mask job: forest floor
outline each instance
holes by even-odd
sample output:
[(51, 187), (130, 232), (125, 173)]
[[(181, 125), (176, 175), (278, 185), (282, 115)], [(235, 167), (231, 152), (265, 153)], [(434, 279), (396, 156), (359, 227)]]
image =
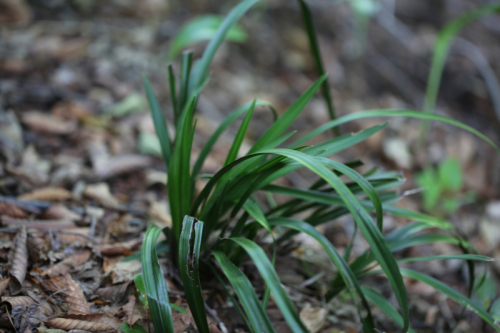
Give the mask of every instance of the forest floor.
[[(0, 19), (0, 261), (7, 263), (10, 251), (23, 239), (22, 225), (26, 226), (28, 273), (22, 287), (23, 305), (36, 304), (65, 288), (80, 297), (90, 313), (86, 319), (95, 330), (117, 329), (123, 321), (139, 320), (143, 314), (134, 313), (133, 278), (142, 268), (139, 260), (121, 261), (139, 249), (147, 224), (171, 225), (166, 198), (166, 171), (162, 160), (155, 154), (154, 127), (145, 101), (141, 73), (149, 77), (169, 120), (173, 120), (168, 97), (166, 66), (170, 41), (184, 22), (195, 16), (209, 13), (226, 14), (232, 5), (210, 1), (163, 2), (159, 0), (129, 1), (30, 1), (23, 7), (21, 1), (3, 1)], [(379, 108), (421, 109), (435, 37), (439, 28), (455, 16), (484, 2), (477, 0), (433, 1), (381, 1), (382, 10), (373, 16), (366, 30), (360, 29), (348, 5), (326, 0), (310, 1), (334, 101), (338, 115)], [(278, 0), (256, 6), (240, 23), (250, 36), (245, 43), (224, 43), (214, 59), (212, 78), (199, 100), (195, 154), (227, 113), (255, 98), (269, 101), (282, 113), (317, 77), (296, 1)], [(459, 190), (446, 196), (467, 202), (447, 214), (438, 206), (427, 213), (446, 218), (459, 227), (481, 254), (500, 259), (500, 157), (489, 145), (469, 133), (446, 125), (433, 124), (424, 144), (419, 146), (419, 121), (394, 117), (386, 129), (334, 158), (340, 161), (363, 160), (365, 171), (376, 166), (386, 170), (402, 170), (407, 180), (401, 191), (418, 188), (417, 175), (451, 157), (458, 159), (464, 180)], [(452, 48), (441, 83), (437, 112), (471, 125), (500, 145), (500, 114), (495, 111), (488, 87), (474, 63), (478, 50), (489, 63), (493, 74), (500, 75), (500, 19), (488, 16), (466, 28)], [(297, 237), (293, 254), (280, 254), (276, 269), (304, 319), (320, 325), (319, 332), (357, 332), (360, 328), (355, 307), (342, 297), (326, 305), (302, 284), (309, 278), (304, 267), (310, 265), (329, 276), (335, 273), (318, 246), (305, 237)], [(409, 292), (413, 328), (418, 332), (446, 332), (457, 323), (456, 332), (490, 332), (472, 312), (460, 317), (461, 307), (422, 283), (405, 280)], [(411, 265), (416, 269), (431, 275), (466, 294), (468, 274), (461, 262), (449, 261)], [(208, 304), (218, 316), (211, 328), (216, 332), (219, 319), (231, 333), (244, 327), (222, 292), (207, 281)], [(1, 330), (14, 331), (11, 322), (26, 329), (26, 317), (14, 312), (13, 281), (9, 289), (7, 264), (0, 287), (4, 307), (0, 307)], [(329, 120), (325, 105), (318, 93), (292, 128), (305, 133)], [(338, 248), (346, 245), (353, 230), (351, 219), (345, 217), (320, 228)], [(214, 173), (223, 162), (238, 127), (232, 127), (204, 164), (203, 173)], [(268, 109), (257, 108), (244, 145), (258, 138), (273, 119)], [(456, 253), (460, 250), (450, 244), (438, 243), (402, 251), (401, 257)], [(380, 119), (355, 121), (339, 128), (344, 135), (387, 120)], [(81, 329), (75, 326), (46, 319), (58, 312), (45, 309), (38, 322), (54, 328)], [(403, 197), (400, 206), (423, 211), (422, 193)], [(167, 278), (172, 301), (187, 308), (181, 291), (174, 278)], [(303, 171), (285, 179), (291, 185), (304, 188), (313, 180)], [(496, 261), (477, 267), (477, 275), (487, 269), (499, 286), (500, 263)], [(176, 331), (193, 330), (190, 315), (175, 314)], [(383, 314), (373, 312), (380, 328), (390, 333), (399, 331)], [(279, 333), (288, 330), (278, 311), (271, 306), (269, 314)], [(386, 232), (407, 224), (407, 220), (385, 216)], [(387, 296), (394, 298), (384, 278), (369, 281)], [(359, 256), (366, 248), (366, 241), (357, 236), (353, 250)], [(204, 43), (194, 45), (195, 56), (201, 55)], [(54, 305), (61, 301), (60, 294), (55, 294)], [(172, 271), (165, 260), (165, 272)]]

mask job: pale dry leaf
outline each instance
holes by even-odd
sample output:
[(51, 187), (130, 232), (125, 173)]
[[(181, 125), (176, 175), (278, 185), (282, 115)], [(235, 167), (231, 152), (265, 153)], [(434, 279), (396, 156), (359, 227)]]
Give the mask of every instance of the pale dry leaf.
[(312, 307), (310, 303), (306, 303), (304, 307), (300, 313), (300, 318), (310, 333), (314, 333), (318, 332), (325, 326), (326, 322), (326, 316), (328, 312), (327, 309), (319, 307)]
[(60, 220), (53, 221), (47, 220), (31, 220), (19, 219), (11, 218), (7, 216), (1, 216), (0, 218), (2, 225), (17, 229), (19, 226), (24, 224), (27, 230), (45, 231), (54, 230), (75, 229), (77, 227), (74, 221)]
[(51, 220), (66, 220), (77, 221), (82, 219), (82, 216), (72, 211), (61, 204), (55, 204), (50, 206), (47, 210), (45, 210), (41, 217), (41, 218)]
[(123, 306), (123, 310), (125, 313), (125, 320), (128, 324), (133, 325), (139, 320), (148, 318), (147, 317), (147, 312), (142, 303), (139, 301), (137, 299), (134, 295), (129, 295), (128, 298), (128, 303)]
[(133, 252), (143, 241), (139, 239), (135, 239), (126, 242), (114, 243), (101, 245), (97, 247), (97, 249), (101, 255), (112, 256), (123, 255), (127, 255)]
[(0, 296), (3, 292), (7, 287), (9, 285), (10, 277), (6, 277), (8, 278), (5, 278), (1, 280), (0, 281)]
[(0, 215), (9, 216), (9, 217), (18, 218), (27, 218), (28, 214), (23, 210), (19, 207), (11, 203), (5, 202), (0, 202)]
[(66, 289), (65, 291), (66, 299), (65, 299), (68, 304), (68, 314), (90, 314), (90, 310), (86, 299), (79, 284), (74, 281), (69, 273), (65, 273), (66, 283)]
[(45, 201), (63, 201), (68, 200), (72, 198), (72, 193), (67, 190), (63, 188), (55, 187), (44, 187), (46, 188), (41, 188), (28, 193), (26, 193), (18, 197), (18, 199), (22, 200)]
[(26, 274), (28, 262), (27, 241), (27, 234), (26, 227), (23, 225), (16, 235), (10, 252), (9, 253), (10, 274), (11, 278), (9, 283), (11, 294), (15, 295), (21, 291)]
[(12, 308), (18, 306), (28, 306), (35, 303), (35, 302), (31, 297), (27, 296), (16, 296), (14, 297), (2, 297), (2, 304), (7, 304)]
[(22, 122), (29, 127), (34, 130), (40, 132), (55, 134), (60, 135), (68, 135), (73, 133), (77, 130), (78, 122), (74, 119), (69, 119), (67, 120), (60, 117), (49, 114), (44, 113), (37, 111), (30, 111), (22, 113), (21, 118)]
[(41, 274), (46, 275), (50, 277), (54, 277), (59, 275), (63, 275), (67, 273), (72, 269), (77, 266), (81, 265), (89, 260), (91, 256), (91, 251), (85, 248), (82, 252), (72, 255), (60, 262), (51, 267)]
[(50, 320), (44, 323), (49, 327), (67, 330), (75, 330), (75, 329), (88, 331), (91, 332), (95, 332), (112, 330), (116, 330), (122, 325), (122, 321), (114, 317), (104, 314), (98, 314), (78, 315), (72, 314), (74, 315), (66, 315)]
[(87, 185), (84, 191), (84, 196), (90, 199), (94, 200), (105, 207), (116, 208), (120, 206), (119, 200), (111, 194), (108, 183), (104, 183), (90, 184)]
[(133, 154), (123, 154), (125, 155), (114, 156), (109, 158), (104, 163), (100, 164), (98, 168), (94, 167), (95, 174), (98, 179), (105, 179), (128, 173), (139, 170), (142, 170), (150, 166), (152, 162), (151, 158), (143, 155)]
[(95, 294), (104, 300), (110, 301), (114, 304), (119, 304), (123, 302), (129, 293), (131, 289), (131, 281), (120, 284), (108, 287), (100, 288), (95, 291)]

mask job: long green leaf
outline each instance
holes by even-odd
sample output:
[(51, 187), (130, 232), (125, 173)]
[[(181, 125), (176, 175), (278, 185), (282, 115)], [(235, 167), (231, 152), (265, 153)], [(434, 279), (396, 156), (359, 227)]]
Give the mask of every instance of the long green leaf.
[[(179, 246), (179, 268), (184, 290), (185, 296), (199, 332), (204, 333), (210, 333), (206, 315), (205, 304), (203, 299), (199, 273), (199, 262), (200, 248), (203, 229), (203, 222), (199, 221), (194, 226), (195, 220), (193, 217), (186, 216), (183, 222), (183, 226)], [(195, 231), (195, 238), (192, 252), (190, 243), (193, 224)]]
[(289, 127), (301, 112), (314, 95), (322, 83), (326, 79), (326, 75), (323, 75), (305, 92), (301, 95), (287, 111), (257, 140), (248, 153), (250, 154), (262, 149), (271, 142), (279, 138)]
[[(309, 41), (311, 50), (315, 64), (318, 75), (322, 76), (326, 74), (326, 72), (324, 68), (320, 50), (315, 31), (314, 26), (313, 18), (306, 0), (299, 0), (303, 21), (305, 26)], [(329, 83), (328, 85), (328, 80), (325, 79), (322, 84), (322, 94), (325, 100), (330, 118), (332, 120), (336, 119), (334, 105), (331, 97)], [(333, 130), (334, 136), (341, 136), (337, 126)]]
[[(312, 226), (302, 221), (288, 218), (272, 218), (268, 222), (274, 226), (282, 226), (304, 232), (312, 237), (321, 244), (339, 271), (350, 291), (359, 313), (361, 321), (363, 322), (364, 332), (374, 332), (374, 324), (370, 309), (362, 290), (359, 285), (356, 277), (342, 256), (337, 251), (333, 245), (329, 242), (327, 238), (318, 231)], [(362, 315), (363, 311), (360, 309), (363, 308), (365, 315)]]
[(325, 166), (312, 157), (301, 152), (284, 149), (265, 150), (264, 152), (277, 154), (288, 157), (300, 163), (327, 181), (337, 192), (342, 198), (351, 213), (372, 250), (379, 263), (386, 274), (400, 305), (405, 324), (405, 330), (409, 325), (409, 310), (406, 290), (396, 262), (383, 236), (376, 226), (367, 212), (363, 209), (362, 205), (335, 173), (333, 173)]
[(401, 269), (401, 274), (405, 276), (425, 283), (434, 288), (440, 292), (448, 296), (455, 301), (459, 303), (468, 309), (471, 310), (479, 316), (486, 322), (498, 331), (500, 332), (500, 326), (497, 325), (494, 318), (490, 314), (486, 312), (484, 308), (477, 304), (469, 298), (463, 295), (454, 289), (450, 287), (442, 282), (422, 273), (413, 270), (407, 269)]
[[(170, 45), (168, 57), (170, 61), (173, 61), (177, 55), (181, 52), (183, 48), (201, 41), (210, 40), (215, 34), (223, 19), (223, 16), (213, 15), (203, 15), (194, 18), (185, 24), (183, 26), (173, 39)], [(226, 37), (227, 40), (237, 42), (242, 42), (246, 40), (247, 35), (241, 27), (233, 26), (229, 31)]]
[[(400, 326), (402, 327), (404, 326), (402, 317), (397, 311), (384, 297), (374, 290), (363, 286), (361, 286), (362, 291), (368, 300), (377, 306)], [(416, 333), (411, 327), (407, 331), (411, 333)]]
[[(196, 178), (206, 158), (210, 152), (212, 148), (220, 136), (227, 128), (231, 124), (242, 114), (248, 111), (252, 103), (248, 103), (234, 111), (226, 117), (213, 134), (212, 134), (203, 147), (193, 168), (192, 175)], [(269, 102), (261, 100), (257, 100), (255, 105), (263, 105), (270, 106)]]
[(158, 102), (148, 79), (144, 73), (143, 78), (146, 92), (155, 128), (161, 147), (163, 157), (168, 170), (170, 162), (172, 151), (172, 145), (167, 126), (165, 120)]
[(236, 293), (244, 309), (255, 332), (275, 332), (275, 331), (268, 317), (260, 303), (258, 298), (248, 278), (242, 273), (240, 269), (233, 264), (221, 251), (211, 251), (217, 260), (227, 278), (228, 278)]
[(334, 127), (347, 122), (359, 119), (378, 117), (404, 117), (438, 121), (452, 125), (466, 130), (474, 134), (491, 145), (493, 147), (500, 153), (500, 148), (491, 140), (480, 132), (471, 127), (450, 118), (434, 114), (417, 111), (400, 109), (402, 110), (380, 109), (378, 110), (362, 111), (360, 112), (352, 113), (325, 124), (312, 131), (292, 144), (292, 147), (296, 147), (301, 145), (310, 139), (327, 130)]
[(423, 110), (425, 112), (434, 112), (435, 105), (446, 57), (452, 42), (454, 36), (460, 32), (464, 27), (486, 15), (492, 14), (500, 11), (500, 3), (490, 3), (476, 8), (465, 13), (457, 17), (447, 24), (439, 33), (435, 43), (433, 57), (428, 79)]
[(256, 100), (254, 100), (251, 105), (240, 127), (228, 153), (225, 161), (224, 166), (231, 162), (233, 162), (236, 158), (244, 139), (253, 114), (254, 109), (256, 105)]
[(188, 97), (197, 94), (207, 80), (209, 67), (216, 52), (220, 45), (226, 37), (230, 30), (236, 23), (252, 6), (256, 4), (259, 0), (244, 0), (232, 9), (230, 13), (227, 14), (224, 20), (220, 25), (213, 37), (210, 41), (205, 50), (201, 59), (196, 62), (191, 75), (189, 93)]
[(299, 333), (307, 332), (306, 328), (300, 319), (299, 314), (283, 288), (281, 285), (279, 278), (264, 251), (256, 244), (250, 240), (243, 238), (236, 237), (230, 239), (242, 247), (249, 255), (252, 259), (264, 280), (271, 290), (274, 297), (275, 302), (282, 313), (292, 332)]
[[(196, 97), (192, 97), (182, 112), (177, 129), (175, 144), (170, 167), (168, 171), (168, 179), (167, 188), (173, 227), (173, 232), (175, 236), (176, 245), (180, 236), (183, 218), (189, 214), (190, 204), (192, 196), (192, 180), (190, 174), (190, 162), (192, 138), (192, 119), (196, 102)], [(176, 250), (175, 246), (172, 250)]]
[(426, 261), (435, 260), (458, 259), (464, 260), (485, 261), (491, 261), (495, 260), (491, 258), (486, 256), (471, 254), (454, 254), (452, 255), (439, 255), (419, 257), (406, 258), (398, 260), (398, 263), (407, 262)]
[(154, 328), (156, 333), (174, 333), (172, 314), (165, 279), (161, 270), (156, 252), (156, 241), (163, 230), (155, 226), (151, 226), (147, 231), (143, 241), (142, 263), (144, 284), (147, 294), (148, 303)]

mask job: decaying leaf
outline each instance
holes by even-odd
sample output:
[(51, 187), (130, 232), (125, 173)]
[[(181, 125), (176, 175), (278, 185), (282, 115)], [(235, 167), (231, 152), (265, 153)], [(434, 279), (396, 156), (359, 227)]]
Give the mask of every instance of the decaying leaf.
[(135, 248), (141, 244), (141, 240), (139, 239), (135, 239), (130, 241), (117, 243), (105, 244), (98, 247), (97, 249), (102, 255), (111, 256), (122, 255), (126, 255), (132, 253)]
[(114, 317), (109, 316), (105, 314), (98, 314), (78, 315), (72, 314), (70, 315), (66, 315), (44, 322), (48, 327), (66, 330), (75, 330), (75, 329), (88, 331), (91, 332), (95, 332), (112, 330), (116, 330), (122, 325), (122, 321)]
[(102, 278), (100, 273), (92, 264), (92, 262), (88, 262), (81, 268), (83, 269), (73, 274), (73, 279), (78, 282), (82, 290), (85, 295), (92, 295), (99, 287)]
[(110, 287), (100, 288), (96, 290), (95, 295), (96, 295), (105, 300), (110, 301), (115, 304), (119, 304), (123, 302), (129, 293), (131, 288), (131, 281), (124, 283)]
[(5, 289), (6, 289), (9, 284), (10, 278), (8, 277), (9, 278), (5, 278), (1, 280), (0, 281), (0, 295), (2, 294)]
[(49, 114), (44, 113), (37, 111), (30, 111), (28, 112), (24, 112), (21, 117), (24, 124), (36, 131), (54, 134), (65, 135), (72, 134), (77, 128), (77, 121), (73, 119), (69, 120), (64, 119), (60, 117)]
[(47, 253), (49, 249), (49, 243), (46, 238), (46, 234), (30, 234), (27, 239), (28, 249), (29, 258), (34, 262), (38, 262), (42, 260), (47, 260)]
[(307, 302), (304, 307), (300, 313), (300, 317), (302, 321), (307, 328), (309, 332), (314, 333), (319, 332), (323, 328), (326, 323), (326, 316), (328, 312), (327, 309), (322, 308), (318, 307), (313, 307)]
[(90, 199), (94, 200), (105, 207), (116, 208), (120, 206), (119, 202), (111, 193), (109, 187), (107, 183), (99, 183), (95, 184), (91, 184), (87, 185), (84, 191), (84, 196)]
[(15, 297), (2, 297), (2, 303), (0, 304), (7, 304), (9, 305), (11, 309), (17, 306), (28, 306), (35, 303), (35, 302), (31, 297), (27, 296), (17, 296)]
[(23, 224), (23, 226), (17, 234), (14, 240), (13, 245), (9, 254), (10, 274), (11, 278), (9, 283), (10, 289), (12, 295), (16, 295), (22, 289), (22, 285), (24, 281), (26, 274), (28, 262), (27, 241), (27, 235), (26, 228)]
[(24, 218), (28, 217), (28, 215), (24, 210), (17, 206), (11, 203), (5, 202), (0, 202), (0, 215), (4, 215), (9, 216), (15, 218)]
[(132, 172), (132, 171), (144, 169), (151, 165), (152, 161), (149, 157), (142, 155), (127, 154), (127, 155), (114, 156), (110, 158), (98, 168), (94, 168), (96, 176), (100, 179), (105, 179)]
[(45, 231), (54, 230), (73, 229), (77, 228), (77, 227), (74, 221), (62, 220), (51, 221), (47, 220), (31, 220), (17, 219), (6, 216), (1, 216), (0, 220), (1, 220), (2, 225), (11, 227), (12, 228), (18, 228), (19, 226), (24, 224), (27, 230)]
[(54, 277), (59, 275), (63, 275), (67, 273), (72, 269), (77, 266), (81, 265), (89, 260), (91, 255), (91, 251), (85, 248), (81, 253), (74, 254), (60, 262), (56, 264), (44, 272), (42, 275), (46, 275), (50, 277)]
[(123, 310), (125, 313), (125, 320), (128, 324), (132, 325), (136, 323), (137, 321), (142, 319), (147, 318), (147, 314), (146, 310), (141, 302), (138, 302), (136, 297), (133, 295), (129, 295), (128, 299), (128, 303), (123, 306)]
[(55, 205), (51, 205), (48, 209), (44, 211), (43, 215), (41, 216), (43, 219), (54, 220), (65, 220), (76, 221), (81, 220), (82, 216), (69, 209), (65, 206), (61, 204), (53, 204)]
[(60, 291), (66, 288), (66, 282), (64, 277), (62, 276), (54, 276), (56, 277), (51, 277), (50, 279), (42, 281), (41, 286), (47, 291), (51, 293), (55, 293)]
[(41, 188), (28, 193), (26, 193), (18, 197), (18, 199), (23, 200), (46, 201), (63, 201), (68, 200), (72, 198), (72, 194), (65, 189), (56, 187), (44, 187), (46, 188)]
[(90, 314), (90, 310), (84, 294), (78, 283), (74, 281), (69, 273), (65, 273), (66, 283), (66, 288), (65, 293), (66, 297), (66, 301), (68, 304), (68, 314)]

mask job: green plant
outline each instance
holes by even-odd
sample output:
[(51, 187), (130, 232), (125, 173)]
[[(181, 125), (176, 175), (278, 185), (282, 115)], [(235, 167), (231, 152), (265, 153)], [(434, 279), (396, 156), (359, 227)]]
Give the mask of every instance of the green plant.
[(437, 169), (429, 166), (416, 176), (416, 180), (417, 184), (425, 189), (422, 193), (423, 199), (423, 207), (426, 211), (439, 216), (443, 216), (446, 214), (455, 212), (462, 205), (474, 201), (474, 192), (468, 192), (460, 197), (460, 190), (462, 189), (463, 175), (459, 161), (454, 158), (447, 158), (440, 163)]
[[(411, 331), (407, 292), (402, 279), (403, 275), (425, 282), (460, 303), (471, 308), (489, 324), (499, 330), (492, 316), (468, 297), (427, 275), (398, 267), (400, 262), (426, 260), (463, 259), (473, 273), (473, 261), (486, 261), (487, 257), (471, 254), (474, 250), (456, 227), (447, 221), (403, 209), (393, 205), (400, 197), (394, 190), (405, 181), (400, 173), (374, 170), (362, 175), (354, 169), (363, 164), (359, 161), (343, 164), (329, 158), (333, 154), (360, 142), (384, 128), (387, 123), (371, 127), (360, 132), (341, 136), (314, 146), (306, 145), (307, 140), (354, 119), (400, 116), (442, 121), (470, 131), (499, 149), (480, 132), (446, 117), (409, 110), (377, 110), (354, 113), (331, 121), (281, 148), (276, 148), (289, 142), (294, 133), (286, 131), (324, 82), (326, 75), (322, 75), (293, 105), (276, 120), (243, 157), (237, 157), (256, 106), (270, 104), (263, 101), (254, 100), (231, 113), (208, 140), (194, 163), (190, 159), (196, 124), (194, 115), (198, 97), (209, 77), (208, 69), (216, 50), (237, 20), (259, 0), (244, 0), (227, 15), (208, 44), (202, 57), (194, 63), (192, 53), (183, 53), (180, 77), (174, 75), (173, 66), (168, 67), (175, 134), (172, 140), (159, 105), (148, 79), (144, 77), (145, 87), (162, 153), (168, 172), (168, 197), (172, 219), (172, 228), (163, 230), (167, 236), (174, 264), (178, 267), (186, 298), (198, 330), (203, 333), (209, 332), (199, 273), (213, 272), (227, 291), (232, 286), (242, 307), (237, 306), (251, 332), (275, 332), (265, 312), (272, 292), (276, 304), (293, 332), (307, 332), (297, 310), (282, 286), (274, 266), (276, 247), (298, 232), (308, 233), (320, 243), (338, 270), (337, 276), (329, 283), (328, 300), (346, 289), (358, 310), (364, 332), (376, 332), (369, 301), (380, 307), (406, 331)], [(172, 313), (164, 278), (157, 261), (156, 242), (162, 230), (152, 225), (145, 235), (142, 255), (144, 284), (152, 320), (157, 333), (172, 332)], [(358, 257), (341, 256), (337, 249), (314, 227), (347, 214), (351, 214), (357, 226), (371, 248)], [(203, 163), (222, 132), (239, 117), (245, 115), (220, 171), (210, 175), (200, 174)], [(455, 244), (463, 248), (464, 254), (415, 258), (397, 261), (392, 252), (410, 247), (439, 241)], [(376, 273), (386, 275), (399, 304), (399, 312), (377, 292), (363, 287), (359, 279)], [(276, 180), (305, 166), (319, 177), (307, 190), (272, 184)], [(266, 286), (261, 298), (239, 267), (247, 255), (252, 259)], [(383, 212), (410, 219), (414, 222), (387, 235), (383, 235)], [(271, 260), (258, 244), (260, 236), (272, 235)], [(195, 193), (195, 184), (201, 177), (208, 181), (200, 193)], [(291, 200), (280, 204), (275, 203), (274, 194), (289, 196)], [(351, 180), (344, 182), (340, 178), (343, 174)], [(299, 220), (297, 214), (306, 214), (306, 218)], [(227, 281), (222, 278), (216, 266), (221, 270)], [(475, 281), (471, 274), (471, 287)]]

